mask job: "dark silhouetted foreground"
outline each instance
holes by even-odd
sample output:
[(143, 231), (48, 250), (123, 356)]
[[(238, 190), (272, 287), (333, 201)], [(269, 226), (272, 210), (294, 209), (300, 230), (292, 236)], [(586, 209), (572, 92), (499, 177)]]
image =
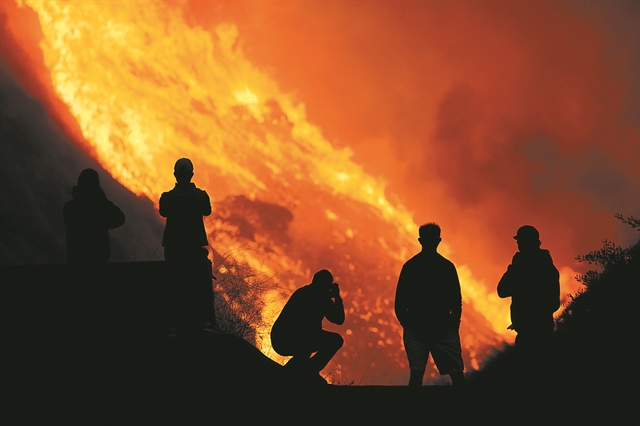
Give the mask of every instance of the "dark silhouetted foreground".
[(540, 248), (541, 244), (539, 233), (535, 226), (525, 225), (518, 229), (517, 235), (513, 237), (517, 242), (518, 250), (496, 288), (501, 298), (511, 297), (511, 328), (517, 332), (516, 347), (520, 361), (520, 376), (527, 382), (538, 380), (548, 381), (549, 377), (544, 377), (549, 370), (550, 354), (554, 328), (553, 314), (560, 307), (560, 290), (559, 273), (553, 262), (549, 251)]
[(441, 239), (438, 224), (430, 223), (420, 226), (418, 240), (422, 246), (422, 251), (405, 263), (400, 274), (396, 291), (395, 308), (396, 316), (404, 328), (403, 339), (411, 371), (409, 385), (413, 387), (421, 386), (430, 353), (441, 375), (450, 375), (454, 385), (458, 386), (467, 384), (463, 372), (464, 368), (461, 351), (459, 329), (462, 310), (462, 299), (459, 280), (455, 266), (436, 251)]
[(170, 324), (180, 335), (191, 335), (202, 331), (207, 323), (215, 324), (214, 304), (212, 284), (212, 268), (208, 256), (208, 250), (203, 247), (209, 245), (202, 217), (212, 214), (211, 203), (207, 192), (198, 188), (191, 181), (194, 174), (192, 162), (186, 158), (181, 158), (175, 163), (174, 172), (176, 183), (173, 189), (162, 194), (159, 201), (159, 214), (167, 219), (163, 237), (164, 257), (168, 264), (171, 281), (172, 300)]
[(100, 185), (99, 176), (95, 170), (88, 168), (80, 172), (77, 185), (72, 188), (72, 199), (65, 204), (63, 210), (63, 216), (66, 227), (67, 262), (72, 264), (83, 265), (109, 262), (111, 255), (111, 247), (109, 237), (109, 230), (122, 226), (125, 222), (125, 215), (113, 202), (109, 201)]
[(305, 386), (289, 378), (285, 368), (265, 357), (254, 346), (234, 336), (204, 332), (192, 337), (169, 337), (165, 326), (170, 284), (166, 262), (108, 263), (100, 266), (90, 284), (79, 278), (73, 265), (0, 266), (0, 327), (2, 348), (0, 424), (59, 424), (72, 425), (103, 424), (206, 424), (415, 425), (419, 424), (486, 425), (538, 424), (561, 425), (638, 425), (637, 356), (638, 295), (640, 243), (624, 249), (607, 242), (601, 249), (578, 258), (600, 268), (581, 277), (586, 289), (574, 297), (558, 320), (558, 330), (552, 338), (552, 375), (548, 380), (525, 384), (516, 373), (519, 367), (512, 346), (500, 352), (478, 373), (468, 374), (469, 386), (461, 389), (451, 386), (427, 386), (416, 388), (404, 386)]
[(343, 302), (339, 292), (338, 284), (334, 283), (332, 274), (327, 270), (321, 270), (314, 275), (312, 283), (295, 291), (285, 305), (272, 328), (271, 339), (274, 350), (282, 356), (293, 356), (286, 364), (287, 373), (293, 378), (305, 382), (325, 384), (319, 373), (327, 364), (344, 343), (342, 336), (322, 329), (322, 322), (324, 318), (333, 323), (340, 325), (344, 323), (345, 317)]

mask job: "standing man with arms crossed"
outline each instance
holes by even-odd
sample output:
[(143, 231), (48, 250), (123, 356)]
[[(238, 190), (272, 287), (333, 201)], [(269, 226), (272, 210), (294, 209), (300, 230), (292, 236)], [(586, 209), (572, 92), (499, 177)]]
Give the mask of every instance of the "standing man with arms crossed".
[(208, 241), (202, 217), (212, 214), (211, 204), (207, 192), (198, 188), (191, 181), (194, 174), (192, 162), (186, 158), (181, 158), (175, 163), (174, 174), (177, 183), (173, 189), (162, 194), (159, 201), (159, 214), (167, 219), (162, 242), (165, 260), (168, 265), (172, 280), (172, 301), (175, 305), (173, 323), (180, 333), (191, 334), (202, 330), (206, 320), (213, 321), (213, 297), (211, 268), (207, 249)]
[(464, 367), (460, 345), (459, 330), (462, 308), (462, 299), (458, 276), (454, 264), (438, 253), (437, 248), (440, 242), (440, 227), (433, 222), (420, 226), (418, 239), (423, 250), (405, 263), (399, 277), (395, 302), (395, 313), (404, 329), (403, 339), (410, 367), (409, 387), (421, 387), (430, 352), (441, 375), (449, 375), (454, 386), (461, 386), (467, 383), (463, 373)]

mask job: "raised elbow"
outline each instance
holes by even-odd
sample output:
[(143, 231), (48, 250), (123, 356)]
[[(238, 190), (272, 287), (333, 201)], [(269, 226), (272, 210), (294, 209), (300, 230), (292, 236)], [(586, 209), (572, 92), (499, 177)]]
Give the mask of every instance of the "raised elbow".
[(506, 298), (510, 296), (511, 296), (511, 294), (499, 285), (497, 289), (497, 293), (500, 298)]

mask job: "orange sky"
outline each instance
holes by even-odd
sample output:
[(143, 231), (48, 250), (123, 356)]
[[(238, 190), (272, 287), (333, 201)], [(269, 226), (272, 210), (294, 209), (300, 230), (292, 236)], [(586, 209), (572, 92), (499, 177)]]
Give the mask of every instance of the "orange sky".
[(321, 127), (328, 139), (340, 146), (349, 146), (368, 171), (389, 181), (389, 187), (415, 214), (416, 222), (439, 221), (458, 259), (471, 265), (475, 274), (494, 283), (516, 247), (511, 237), (519, 225), (529, 223), (539, 227), (543, 242), (560, 264), (580, 268), (572, 261), (576, 255), (597, 248), (604, 238), (628, 245), (636, 236), (617, 223), (612, 214), (638, 215), (639, 144), (638, 5), (627, 1), (604, 4), (548, 2), (262, 2), (217, 3), (195, 2), (186, 8), (194, 22), (204, 27), (225, 20), (238, 24), (240, 46), (254, 63), (271, 72), (284, 89), (295, 93), (306, 105), (310, 120)]

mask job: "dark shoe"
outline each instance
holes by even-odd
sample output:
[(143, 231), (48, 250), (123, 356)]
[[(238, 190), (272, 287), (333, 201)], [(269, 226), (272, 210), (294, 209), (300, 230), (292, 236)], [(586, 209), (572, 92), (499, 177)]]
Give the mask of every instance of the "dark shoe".
[(313, 386), (317, 386), (319, 387), (328, 385), (328, 382), (318, 373), (313, 375), (310, 378), (310, 382)]

